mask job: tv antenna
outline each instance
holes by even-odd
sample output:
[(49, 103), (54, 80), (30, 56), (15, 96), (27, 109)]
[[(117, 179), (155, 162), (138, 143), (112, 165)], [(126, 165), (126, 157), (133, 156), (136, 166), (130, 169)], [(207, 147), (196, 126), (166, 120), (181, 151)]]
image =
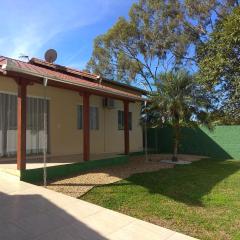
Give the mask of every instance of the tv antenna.
[(56, 61), (57, 57), (57, 51), (53, 49), (50, 49), (46, 51), (45, 54), (45, 60), (50, 63), (54, 63)]
[(19, 58), (24, 60), (29, 61), (29, 56), (22, 53), (20, 53)]

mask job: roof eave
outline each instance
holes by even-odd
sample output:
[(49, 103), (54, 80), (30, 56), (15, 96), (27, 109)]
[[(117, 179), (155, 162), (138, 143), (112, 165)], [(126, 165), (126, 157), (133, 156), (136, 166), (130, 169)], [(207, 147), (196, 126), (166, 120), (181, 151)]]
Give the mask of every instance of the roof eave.
[(35, 73), (31, 71), (21, 69), (15, 66), (11, 61), (12, 60), (7, 59), (7, 63), (3, 65), (2, 66), (2, 71), (5, 72), (11, 72), (20, 73), (36, 77), (44, 79), (44, 78), (48, 78), (50, 80), (64, 84), (68, 85), (79, 86), (79, 87), (91, 90), (93, 90), (104, 93), (108, 93), (116, 96), (117, 97), (125, 98), (130, 100), (133, 101), (144, 101), (147, 99), (140, 97), (134, 97), (123, 94), (121, 94), (111, 91), (106, 91), (106, 90), (93, 87), (87, 86), (83, 84), (70, 82), (63, 79), (52, 76), (40, 74)]
[(132, 86), (119, 82), (112, 80), (110, 80), (106, 78), (101, 78), (104, 80), (102, 81), (116, 86), (127, 88), (130, 90), (135, 91), (144, 95), (147, 95), (149, 92), (143, 89), (141, 89), (137, 87)]

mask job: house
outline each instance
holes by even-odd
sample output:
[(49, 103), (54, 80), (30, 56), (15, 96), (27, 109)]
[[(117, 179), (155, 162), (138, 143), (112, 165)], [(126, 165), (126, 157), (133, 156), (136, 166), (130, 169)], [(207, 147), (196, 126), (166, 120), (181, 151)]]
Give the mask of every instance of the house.
[(142, 128), (139, 121), (140, 117), (141, 107), (143, 99), (142, 95), (147, 94), (144, 90), (131, 86), (101, 78), (96, 75), (51, 63), (35, 58), (33, 58), (28, 62), (13, 59), (5, 57), (0, 57), (0, 163), (3, 158), (16, 156), (17, 166), (18, 171), (26, 169), (26, 156), (31, 155), (41, 155), (46, 145), (49, 156), (67, 156), (77, 154), (81, 155), (84, 161), (91, 160), (91, 154), (110, 154), (136, 152), (142, 151), (143, 146), (142, 135)]

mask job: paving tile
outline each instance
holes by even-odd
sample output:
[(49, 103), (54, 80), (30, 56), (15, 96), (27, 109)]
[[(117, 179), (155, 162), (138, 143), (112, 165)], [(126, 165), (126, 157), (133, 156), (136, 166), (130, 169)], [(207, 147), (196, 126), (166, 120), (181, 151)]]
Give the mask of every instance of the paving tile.
[(25, 218), (23, 219), (19, 218), (19, 221), (16, 222), (16, 225), (30, 235), (34, 237), (38, 237), (43, 234), (45, 234), (51, 231), (56, 230), (60, 228), (65, 226), (68, 222), (67, 222), (62, 218), (57, 215), (52, 214), (50, 215), (46, 213), (40, 213), (38, 214), (30, 216), (32, 217)]
[(18, 191), (20, 191), (25, 190), (29, 188), (30, 189), (35, 187), (29, 184), (20, 182), (19, 180), (10, 178), (10, 180), (4, 181), (0, 181), (0, 188), (2, 193), (8, 194), (12, 194)]
[(189, 236), (183, 235), (185, 234), (177, 233), (175, 232), (171, 237), (166, 240), (195, 240), (197, 239)]
[[(85, 217), (92, 215), (104, 209), (104, 208), (101, 207), (81, 200), (75, 199), (71, 197), (60, 194), (47, 189), (40, 188), (38, 189), (34, 189), (23, 191), (17, 196), (26, 196), (24, 195), (32, 196), (32, 204), (34, 204), (39, 210), (39, 211), (51, 213), (51, 212), (59, 215), (65, 218), (70, 218), (78, 220)], [(33, 195), (29, 195), (31, 193), (37, 193)]]
[(80, 202), (76, 202), (73, 204), (68, 204), (64, 206), (52, 208), (49, 207), (49, 209), (48, 213), (50, 214), (52, 213), (57, 214), (67, 220), (69, 219), (74, 222), (76, 221), (80, 221), (84, 218), (88, 217), (97, 213), (104, 210), (104, 209), (98, 206), (91, 204), (91, 205), (86, 202), (82, 201), (78, 201)]
[(0, 206), (1, 206), (6, 203), (9, 199), (9, 195), (5, 194), (2, 192), (1, 191), (1, 185), (0, 187)]
[(83, 239), (78, 236), (79, 237), (75, 238), (73, 237), (68, 230), (68, 228), (62, 228), (43, 234), (40, 236), (34, 239), (35, 240), (49, 240), (47, 239), (52, 240), (81, 240)]
[(157, 234), (161, 234), (165, 233), (167, 236), (171, 236), (176, 232), (166, 228), (164, 228), (154, 224), (152, 224), (148, 222), (141, 220), (135, 220), (137, 221), (137, 225), (138, 225), (149, 231), (153, 232)]
[(29, 235), (25, 232), (12, 223), (6, 223), (0, 222), (0, 239), (3, 240), (16, 240), (14, 239), (21, 240), (27, 240), (31, 239), (30, 235)]
[(104, 210), (99, 212), (86, 218), (82, 219), (82, 222), (88, 226), (88, 227), (104, 236), (109, 235), (109, 234), (114, 232), (123, 227), (134, 221), (134, 218), (132, 218), (122, 214), (106, 209)]
[(21, 182), (14, 177), (0, 175), (0, 240), (23, 240), (27, 239), (34, 240), (41, 240), (45, 239), (58, 240), (103, 240), (110, 239), (115, 240), (136, 239), (143, 240), (148, 239), (153, 240), (157, 239), (168, 240), (191, 240), (195, 239), (155, 225), (106, 209), (84, 201), (72, 198), (63, 194), (54, 192), (48, 189)]
[(29, 189), (29, 188), (15, 192), (14, 193), (13, 195), (40, 195), (46, 200), (47, 200), (52, 203), (56, 206), (64, 206), (72, 204), (74, 204), (80, 200), (68, 196), (60, 193), (54, 192), (43, 187), (38, 186), (34, 186), (36, 187)]
[(2, 200), (2, 201), (0, 209), (0, 213), (1, 219), (5, 219), (7, 221), (13, 221), (13, 222), (17, 221), (22, 218), (31, 217), (29, 216), (35, 215), (41, 212), (41, 209), (37, 207), (37, 206), (33, 204), (25, 198), (17, 198), (19, 197), (9, 198), (9, 197)]
[[(153, 229), (155, 230), (150, 229), (144, 225), (139, 223), (138, 221), (134, 221), (128, 225), (118, 230), (112, 234), (108, 236), (109, 239), (114, 240), (126, 240), (124, 239), (133, 240), (137, 239), (146, 240), (150, 240), (148, 239), (155, 240), (159, 240), (159, 239), (163, 240), (167, 240), (170, 236), (174, 234), (175, 233), (167, 229), (161, 228), (157, 229), (159, 230)], [(147, 222), (146, 225), (148, 225)]]
[(91, 228), (83, 223), (79, 221), (65, 228), (65, 230), (69, 232), (72, 237), (76, 240), (78, 239), (85, 240), (104, 240), (109, 239), (105, 237), (107, 236), (102, 235), (101, 232), (99, 232)]

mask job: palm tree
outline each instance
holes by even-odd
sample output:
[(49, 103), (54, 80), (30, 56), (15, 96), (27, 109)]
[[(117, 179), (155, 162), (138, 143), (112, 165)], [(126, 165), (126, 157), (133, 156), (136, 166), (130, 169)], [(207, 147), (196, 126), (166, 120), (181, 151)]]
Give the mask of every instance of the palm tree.
[(197, 83), (193, 75), (184, 70), (180, 70), (171, 72), (161, 74), (159, 78), (161, 80), (156, 85), (157, 91), (152, 93), (150, 97), (150, 110), (152, 118), (151, 121), (152, 125), (156, 126), (160, 126), (167, 125), (172, 127), (174, 132), (174, 141), (173, 154), (172, 161), (178, 161), (178, 149), (180, 140), (181, 128), (184, 127), (196, 127), (202, 124), (206, 126), (211, 129), (210, 112), (211, 107), (211, 103), (207, 94), (204, 90), (202, 86)]

